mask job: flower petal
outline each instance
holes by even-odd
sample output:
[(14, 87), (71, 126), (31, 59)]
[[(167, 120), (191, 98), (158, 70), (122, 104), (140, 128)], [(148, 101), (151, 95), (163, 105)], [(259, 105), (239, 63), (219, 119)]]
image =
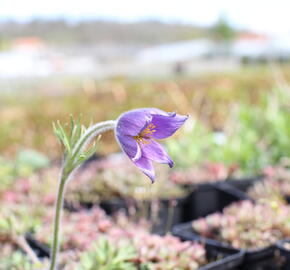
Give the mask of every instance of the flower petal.
[(164, 115), (156, 114), (152, 115), (152, 121), (151, 121), (154, 125), (156, 131), (151, 136), (155, 139), (163, 139), (168, 137), (174, 134), (184, 123), (188, 118), (188, 116), (183, 115), (179, 115), (175, 113), (169, 113), (171, 114)]
[(126, 135), (131, 136), (137, 136), (144, 126), (151, 121), (152, 117), (149, 111), (147, 111), (143, 109), (138, 109), (140, 110), (135, 110), (129, 111), (123, 114), (118, 118), (116, 128), (116, 134)]
[(171, 167), (173, 167), (174, 163), (168, 154), (165, 150), (160, 144), (153, 140), (146, 140), (145, 142), (141, 144), (142, 157), (149, 159), (158, 163), (168, 164)]
[(143, 156), (138, 160), (133, 163), (146, 175), (150, 178), (152, 183), (155, 181), (155, 172), (151, 161), (145, 157)]
[(151, 122), (152, 118), (152, 116), (156, 114), (161, 115), (167, 116), (168, 114), (166, 112), (156, 108), (139, 108), (141, 109), (137, 109), (126, 112), (120, 115), (121, 116), (117, 119), (116, 132), (117, 133), (119, 133), (123, 135), (127, 135), (134, 136), (138, 135), (141, 130)]
[(115, 130), (116, 138), (122, 149), (139, 169), (150, 178), (153, 183), (155, 176), (154, 168), (151, 161), (155, 161), (159, 163), (166, 163), (171, 167), (173, 166), (173, 162), (163, 147), (153, 140), (152, 138), (157, 139), (162, 139), (171, 136), (185, 122), (188, 117), (186, 116), (178, 115), (175, 113), (167, 113), (161, 110), (154, 108), (143, 108), (126, 112), (117, 119), (116, 129)]
[(138, 144), (132, 137), (124, 135), (124, 136), (117, 134), (116, 136), (117, 140), (119, 143), (121, 148), (128, 156), (132, 161), (138, 160), (141, 156), (142, 153), (139, 145)]

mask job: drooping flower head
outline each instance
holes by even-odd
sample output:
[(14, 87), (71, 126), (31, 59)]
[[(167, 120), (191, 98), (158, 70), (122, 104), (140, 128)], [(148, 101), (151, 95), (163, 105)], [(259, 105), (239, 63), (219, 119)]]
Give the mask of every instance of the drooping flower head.
[(188, 116), (180, 115), (173, 113), (168, 113), (155, 108), (144, 108), (129, 111), (124, 113), (118, 118), (115, 131), (117, 140), (119, 143), (122, 149), (136, 166), (154, 182), (155, 176), (154, 169), (152, 165), (152, 160), (153, 162), (168, 164), (171, 168), (174, 164), (170, 157), (161, 145), (155, 139), (164, 139), (174, 134), (183, 124), (187, 120)]

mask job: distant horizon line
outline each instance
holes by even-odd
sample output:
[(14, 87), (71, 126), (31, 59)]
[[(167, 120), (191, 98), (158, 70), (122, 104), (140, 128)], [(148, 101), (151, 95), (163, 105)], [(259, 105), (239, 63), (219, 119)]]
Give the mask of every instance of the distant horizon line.
[[(88, 21), (100, 21), (109, 22), (122, 23), (126, 23), (131, 24), (129, 23), (148, 22), (157, 22), (165, 24), (176, 24), (192, 26), (201, 27), (208, 27), (212, 26), (216, 22), (206, 23), (194, 22), (189, 20), (185, 20), (177, 18), (171, 18), (169, 19), (152, 16), (144, 16), (137, 18), (125, 18), (113, 16), (99, 16), (101, 15), (93, 16), (77, 16), (79, 17), (69, 15), (60, 14), (56, 15), (51, 15), (47, 16), (39, 15), (33, 15), (25, 17), (18, 18), (13, 16), (4, 16), (0, 17), (0, 22), (7, 21), (13, 21), (21, 23), (25, 22), (30, 22), (35, 20), (48, 21), (53, 21), (62, 20), (70, 23)], [(227, 22), (233, 27), (235, 27), (235, 24), (229, 21)]]
[[(127, 24), (133, 24), (150, 22), (154, 22), (169, 25), (177, 25), (193, 27), (206, 29), (212, 27), (218, 20), (218, 18), (215, 22), (207, 23), (195, 22), (188, 20), (184, 20), (177, 18), (171, 18), (169, 19), (151, 16), (144, 16), (137, 18), (125, 18), (113, 16), (102, 16), (98, 15), (94, 16), (74, 16), (62, 14), (52, 15), (47, 16), (39, 15), (32, 15), (28, 17), (17, 18), (13, 16), (0, 16), (0, 23), (11, 22), (21, 23), (26, 24), (37, 20), (45, 22), (64, 21), (71, 25), (77, 24), (83, 22), (90, 22), (96, 21), (112, 23)], [(229, 20), (227, 20), (230, 26), (236, 31), (243, 31), (253, 33), (268, 35), (272, 35), (272, 33), (265, 31), (260, 31), (251, 27), (244, 26), (234, 23)]]
[[(200, 28), (209, 28), (213, 26), (217, 21), (210, 23), (205, 24), (198, 22), (194, 22), (187, 20), (183, 20), (175, 18), (176, 19), (170, 19), (160, 18), (152, 16), (146, 16), (138, 18), (131, 18), (131, 19), (112, 16), (92, 16), (78, 17), (66, 15), (60, 15), (46, 16), (38, 15), (36, 16), (31, 16), (24, 18), (16, 18), (11, 16), (7, 17), (0, 17), (0, 23), (4, 22), (29, 23), (39, 20), (45, 22), (64, 21), (67, 23), (72, 25), (83, 22), (98, 21), (111, 23), (128, 24), (133, 24), (151, 22), (159, 23), (169, 25), (179, 25)], [(257, 32), (256, 30), (244, 27), (242, 27), (228, 21), (229, 24), (234, 30), (239, 31)]]

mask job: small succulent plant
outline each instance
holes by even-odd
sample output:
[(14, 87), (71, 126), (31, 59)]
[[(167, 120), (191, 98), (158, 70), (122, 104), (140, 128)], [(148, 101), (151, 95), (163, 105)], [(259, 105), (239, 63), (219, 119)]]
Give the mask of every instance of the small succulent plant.
[(290, 170), (282, 167), (276, 167), (270, 168), (270, 167), (265, 169), (265, 178), (263, 181), (255, 183), (248, 191), (249, 196), (257, 200), (267, 201), (268, 200), (277, 201), (283, 203), (286, 197), (290, 196)]
[(133, 262), (137, 255), (136, 251), (133, 246), (129, 244), (124, 242), (118, 244), (110, 243), (106, 238), (100, 238), (90, 249), (89, 251), (83, 253), (80, 257), (80, 261), (76, 270), (93, 270), (97, 269), (102, 270), (135, 270), (136, 268)]
[(98, 269), (107, 270), (121, 270), (125, 269), (140, 270), (173, 270), (177, 269), (188, 270), (194, 270), (207, 263), (205, 248), (200, 244), (187, 241), (188, 242), (182, 242), (177, 238), (170, 235), (164, 236), (153, 235), (141, 229), (133, 230), (127, 231), (126, 235), (122, 235), (118, 237), (106, 236), (106, 238), (102, 238), (92, 245), (90, 249), (80, 254), (78, 260), (72, 261), (67, 265), (68, 269), (87, 270)]
[(10, 238), (12, 240), (16, 237), (22, 236), (28, 232), (33, 232), (42, 224), (42, 220), (52, 209), (54, 201), (54, 197), (50, 200), (50, 191), (55, 185), (52, 184), (50, 176), (53, 176), (54, 168), (49, 169), (26, 178), (22, 178), (16, 179), (9, 189), (6, 190), (0, 194), (0, 206), (1, 210), (0, 215), (0, 237)]
[[(101, 258), (115, 257), (110, 260), (110, 262), (124, 263), (130, 270), (132, 265), (134, 270), (155, 270), (159, 269), (170, 270), (180, 269), (187, 270), (197, 269), (202, 265), (206, 264), (205, 248), (200, 244), (189, 242), (182, 242), (177, 238), (170, 235), (163, 236), (153, 235), (149, 233), (148, 226), (146, 222), (136, 224), (131, 221), (124, 214), (120, 214), (113, 219), (105, 215), (100, 208), (95, 207), (88, 211), (86, 210), (72, 213), (64, 212), (63, 217), (63, 239), (61, 247), (61, 259), (60, 264), (69, 270), (73, 269), (82, 270), (96, 269), (96, 266), (101, 267), (97, 269), (124, 269), (122, 268), (114, 268), (113, 265), (99, 265)], [(49, 243), (50, 239), (49, 237), (51, 229), (50, 222), (53, 216), (50, 213), (44, 221), (43, 225), (37, 231), (35, 236), (40, 242)], [(107, 239), (105, 242), (99, 242), (98, 239)], [(110, 248), (107, 248), (106, 241), (110, 243)], [(125, 261), (119, 261), (120, 257)]]
[[(94, 207), (89, 210), (84, 209), (76, 212), (63, 212), (63, 222), (64, 226), (62, 230), (64, 237), (61, 246), (61, 251), (78, 250), (82, 251), (90, 248), (93, 242), (97, 240), (100, 237), (105, 235), (114, 237), (118, 237), (123, 235), (127, 235), (127, 230), (134, 229), (135, 226), (148, 230), (148, 223), (146, 222), (132, 223), (125, 215), (121, 214), (115, 216), (114, 219), (106, 215), (104, 211), (98, 207)], [(53, 213), (49, 212), (43, 220), (43, 225), (36, 230), (35, 238), (41, 242), (51, 245), (50, 238), (51, 228), (50, 224), (53, 219)], [(77, 231), (82, 233), (74, 233)]]
[(0, 193), (11, 187), (16, 179), (30, 176), (35, 171), (48, 166), (49, 162), (47, 158), (43, 155), (35, 151), (31, 150), (22, 150), (17, 153), (15, 160), (7, 160), (0, 156), (0, 179), (1, 177)]
[(196, 220), (192, 224), (193, 229), (200, 234), (205, 237), (216, 239), (216, 240), (227, 243), (235, 248), (254, 249), (265, 247), (273, 244), (279, 240), (290, 236), (290, 222), (289, 218), (290, 212), (290, 207), (286, 205), (279, 205), (276, 203), (263, 203), (255, 205), (250, 201), (243, 201), (238, 203), (234, 203), (223, 210), (223, 213), (215, 213), (207, 216), (207, 217)]
[(206, 254), (205, 250), (203, 246), (199, 244), (187, 241), (188, 242), (183, 242), (176, 237), (169, 235), (164, 236), (152, 235), (141, 231), (132, 235), (131, 241), (135, 247), (138, 253), (139, 260), (141, 265), (145, 265), (151, 270), (156, 270), (160, 269), (173, 270), (177, 269), (190, 270), (198, 269), (202, 265), (206, 264)]
[[(106, 200), (123, 199), (129, 198), (134, 201), (140, 201), (156, 199), (166, 199), (182, 197), (184, 196), (185, 192), (180, 186), (168, 180), (169, 178), (169, 168), (162, 166), (156, 166), (158, 177), (158, 181), (152, 185), (147, 181), (144, 176), (140, 174), (137, 168), (129, 163), (128, 164), (127, 158), (122, 155), (116, 155), (116, 154), (103, 160), (92, 162), (76, 174), (77, 181), (71, 182), (68, 188), (66, 198), (71, 202), (92, 202), (94, 203)], [(164, 193), (165, 188), (168, 192)]]
[(41, 225), (41, 218), (44, 214), (45, 210), (41, 207), (24, 205), (12, 204), (7, 204), (1, 209), (0, 218), (0, 238), (6, 236), (7, 238), (16, 236), (23, 235), (28, 232), (34, 230)]
[(210, 182), (223, 181), (234, 174), (237, 168), (236, 166), (227, 167), (226, 165), (219, 163), (208, 162), (200, 166), (192, 166), (188, 168), (184, 168), (175, 170), (171, 173), (170, 178), (174, 183), (183, 184), (197, 184), (201, 183)]
[(1, 249), (0, 268), (0, 270), (12, 269), (17, 270), (32, 270), (34, 269), (32, 264), (28, 257), (26, 255), (19, 251), (15, 251), (10, 253), (11, 254), (5, 254), (3, 257), (2, 251)]
[(0, 261), (0, 269), (30, 270), (43, 269), (36, 255), (27, 242), (24, 236), (27, 232), (35, 231), (37, 227), (41, 226), (42, 218), (49, 209), (36, 200), (34, 196), (30, 197), (29, 195), (30, 186), (28, 182), (24, 179), (17, 179), (10, 188), (10, 190), (7, 190), (0, 195), (0, 248), (1, 252)]
[(33, 263), (31, 259), (26, 253), (21, 250), (14, 244), (8, 243), (3, 243), (1, 240), (0, 247), (1, 252), (0, 261), (0, 270), (6, 270), (10, 269), (17, 270), (40, 270), (44, 269), (48, 267), (48, 261), (46, 260), (41, 261), (43, 262), (38, 261)]
[(23, 204), (32, 205), (36, 204), (40, 206), (40, 205), (44, 205), (49, 207), (54, 205), (55, 197), (55, 191), (57, 187), (57, 183), (55, 179), (59, 173), (59, 167), (53, 166), (48, 169), (44, 169), (33, 174), (28, 177), (23, 177), (15, 179), (12, 185), (8, 188), (3, 191), (0, 195), (1, 200), (17, 204)]

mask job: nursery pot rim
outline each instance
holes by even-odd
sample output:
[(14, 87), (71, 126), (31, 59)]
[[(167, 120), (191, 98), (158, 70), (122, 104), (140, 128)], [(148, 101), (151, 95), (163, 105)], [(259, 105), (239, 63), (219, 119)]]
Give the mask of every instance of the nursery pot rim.
[(290, 245), (290, 238), (286, 238), (284, 239), (283, 239), (279, 241), (276, 243), (276, 247), (281, 251), (286, 252), (290, 254), (290, 249), (285, 248), (284, 245), (285, 243), (289, 243)]
[[(253, 261), (257, 260), (258, 255), (264, 254), (265, 255), (261, 257), (269, 257), (274, 253), (275, 249), (276, 243), (270, 245), (265, 247), (262, 247), (252, 250), (241, 248), (236, 248), (225, 242), (223, 242), (210, 238), (205, 237), (200, 235), (200, 234), (193, 230), (192, 225), (191, 225), (193, 221), (189, 221), (191, 222), (182, 223), (177, 225), (173, 227), (172, 231), (173, 235), (185, 240), (196, 240), (202, 243), (216, 247), (223, 247), (231, 249), (237, 251), (243, 251), (245, 255), (245, 261)], [(182, 230), (187, 230), (187, 232), (183, 235), (181, 234)], [(189, 233), (188, 228), (192, 228), (190, 232)]]

